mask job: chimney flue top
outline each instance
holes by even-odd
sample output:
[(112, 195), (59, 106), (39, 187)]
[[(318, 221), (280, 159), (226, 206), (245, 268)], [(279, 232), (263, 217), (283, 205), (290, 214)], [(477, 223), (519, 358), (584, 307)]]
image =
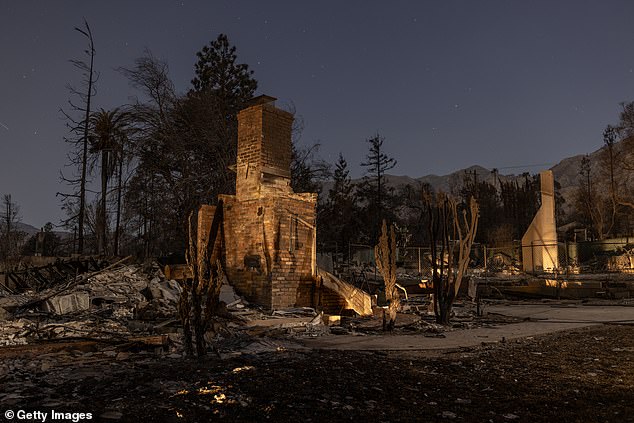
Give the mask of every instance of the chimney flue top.
[(278, 100), (274, 97), (266, 95), (261, 95), (252, 98), (247, 103), (249, 107), (254, 106), (266, 104), (270, 104), (275, 107), (275, 101)]

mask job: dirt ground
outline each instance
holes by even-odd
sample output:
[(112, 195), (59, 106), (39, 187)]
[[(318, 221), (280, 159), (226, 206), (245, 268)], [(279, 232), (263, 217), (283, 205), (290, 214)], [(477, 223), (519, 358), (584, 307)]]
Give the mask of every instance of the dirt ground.
[(238, 422), (267, 421), (281, 422), (394, 421), (537, 422), (634, 422), (634, 325), (603, 325), (554, 334), (450, 351), (349, 351), (289, 349), (222, 359), (212, 356), (202, 360), (180, 358), (176, 355), (159, 357), (151, 351), (98, 346), (87, 343), (56, 349), (48, 346), (27, 356), (23, 352), (7, 349), (0, 350), (3, 371), (0, 375), (0, 416), (8, 410), (75, 412), (92, 413), (93, 421)]

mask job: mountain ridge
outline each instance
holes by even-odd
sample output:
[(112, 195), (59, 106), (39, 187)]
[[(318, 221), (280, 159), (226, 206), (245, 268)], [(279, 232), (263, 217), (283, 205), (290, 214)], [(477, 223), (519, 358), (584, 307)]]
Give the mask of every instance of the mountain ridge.
[[(493, 184), (495, 176), (493, 170), (479, 165), (475, 164), (444, 175), (430, 174), (418, 177), (413, 177), (406, 175), (398, 175), (386, 174), (386, 185), (393, 188), (397, 188), (408, 184), (416, 186), (421, 183), (427, 183), (436, 191), (453, 193), (460, 185), (466, 173), (473, 174), (474, 170), (478, 179)], [(548, 169), (553, 171), (554, 179), (560, 186), (559, 191), (565, 201), (564, 205), (565, 209), (572, 207), (574, 192), (578, 185), (580, 166), (585, 154), (578, 154), (563, 159)], [(597, 174), (600, 164), (598, 158), (603, 148), (600, 148), (589, 154), (592, 173)], [(498, 172), (497, 176), (501, 181), (517, 180), (524, 178), (524, 174), (503, 174)], [(322, 199), (326, 197), (334, 182), (330, 180), (322, 183)], [(351, 179), (354, 184), (363, 181), (364, 177)]]

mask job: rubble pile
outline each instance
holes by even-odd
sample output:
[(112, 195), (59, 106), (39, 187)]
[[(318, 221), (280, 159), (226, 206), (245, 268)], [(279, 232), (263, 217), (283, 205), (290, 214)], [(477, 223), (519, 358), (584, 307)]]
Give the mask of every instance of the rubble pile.
[[(30, 344), (40, 341), (65, 339), (74, 341), (93, 340), (122, 342), (137, 337), (147, 337), (158, 334), (169, 334), (169, 343), (172, 355), (182, 353), (182, 342), (178, 306), (181, 290), (179, 283), (166, 278), (157, 264), (150, 265), (119, 265), (77, 277), (40, 291), (31, 290), (18, 294), (0, 293), (0, 346), (16, 346)], [(330, 332), (323, 314), (310, 307), (290, 308), (268, 312), (238, 296), (226, 280), (220, 292), (221, 311), (204, 337), (215, 351), (222, 356), (258, 353), (286, 349), (293, 338), (321, 336)]]
[[(63, 283), (38, 291), (32, 290), (17, 294), (0, 294), (0, 346), (16, 346), (51, 340), (114, 342), (124, 343), (136, 339), (169, 334), (170, 354), (182, 356), (182, 331), (178, 314), (178, 303), (182, 289), (177, 281), (166, 279), (158, 264), (146, 265), (118, 263), (107, 268), (77, 276)], [(381, 307), (376, 307), (373, 318), (351, 317), (345, 313), (329, 315), (309, 307), (296, 307), (267, 311), (237, 295), (230, 284), (225, 279), (220, 294), (220, 308), (205, 336), (209, 346), (220, 358), (299, 348), (298, 342), (303, 338), (331, 335), (377, 335), (383, 333)], [(402, 309), (396, 321), (396, 333), (419, 333), (425, 336), (442, 336), (443, 332), (488, 324), (477, 316), (475, 303), (458, 301), (454, 306), (453, 327), (444, 327), (436, 324), (426, 294), (416, 292), (420, 289), (420, 277), (401, 274)]]
[(629, 272), (630, 273), (634, 271), (634, 248), (623, 248), (618, 254), (608, 257), (607, 262), (607, 271), (625, 272)]
[(226, 304), (226, 312), (220, 316), (217, 322), (206, 335), (207, 342), (213, 346), (214, 351), (222, 358), (236, 357), (245, 354), (250, 355), (282, 350), (304, 348), (295, 342), (298, 338), (315, 337), (330, 334), (330, 328), (327, 324), (323, 313), (317, 313), (315, 309), (308, 307), (289, 308), (267, 312), (237, 296), (229, 284), (223, 284), (220, 296), (220, 301)]
[(121, 265), (115, 268), (78, 277), (62, 286), (56, 286), (40, 291), (28, 291), (15, 295), (0, 296), (0, 345), (21, 345), (40, 340), (64, 338), (108, 338), (143, 333), (153, 333), (164, 326), (177, 320), (177, 305), (180, 292), (180, 287), (176, 281), (166, 280), (157, 264), (146, 268), (141, 265)]

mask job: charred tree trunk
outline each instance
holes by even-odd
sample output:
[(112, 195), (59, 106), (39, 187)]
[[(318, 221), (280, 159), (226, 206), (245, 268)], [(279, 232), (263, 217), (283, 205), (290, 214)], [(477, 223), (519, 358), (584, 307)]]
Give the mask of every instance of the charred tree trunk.
[(91, 103), (93, 91), (94, 75), (93, 70), (95, 50), (92, 34), (88, 24), (85, 20), (85, 31), (75, 27), (75, 29), (86, 36), (89, 42), (89, 46), (90, 62), (87, 74), (88, 76), (86, 96), (86, 101), (83, 134), (83, 143), (79, 200), (78, 223), (78, 253), (82, 255), (84, 247), (84, 224), (86, 204), (86, 188), (87, 166), (89, 135), (89, 120), (91, 112)]
[(384, 219), (382, 225), (382, 230), (379, 242), (375, 247), (375, 257), (377, 268), (383, 277), (385, 293), (387, 304), (387, 311), (384, 315), (383, 324), (383, 330), (390, 331), (394, 329), (397, 312), (400, 306), (400, 300), (396, 286), (396, 239), (394, 231), (394, 226), (390, 224), (390, 231), (388, 232), (386, 221)]
[(428, 225), (432, 263), (432, 277), (434, 294), (432, 299), (437, 323), (447, 325), (450, 321), (452, 306), (461, 286), (462, 280), (469, 264), (471, 247), (476, 234), (477, 228), (479, 208), (475, 199), (471, 198), (468, 207), (458, 212), (457, 203), (442, 193), (436, 199), (426, 198), (429, 221)]
[(186, 280), (181, 283), (182, 291), (178, 306), (178, 310), (183, 328), (185, 354), (188, 356), (194, 356), (193, 344), (193, 340), (191, 328), (191, 315), (189, 294), (192, 290), (192, 280)]
[(220, 289), (224, 278), (224, 274), (219, 255), (219, 249), (215, 248), (218, 237), (221, 232), (222, 212), (222, 201), (216, 209), (208, 237), (198, 232), (198, 215), (192, 212), (189, 217), (189, 244), (186, 253), (187, 262), (190, 268), (192, 278), (182, 284), (183, 291), (179, 304), (179, 312), (184, 329), (186, 353), (191, 356), (196, 355), (200, 357), (206, 355), (207, 347), (204, 336), (218, 310)]

